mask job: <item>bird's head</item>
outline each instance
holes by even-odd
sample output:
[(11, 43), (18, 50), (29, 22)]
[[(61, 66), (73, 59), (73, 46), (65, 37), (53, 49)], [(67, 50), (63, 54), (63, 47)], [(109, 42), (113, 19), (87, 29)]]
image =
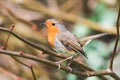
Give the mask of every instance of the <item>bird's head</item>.
[(44, 24), (47, 28), (48, 30), (49, 32), (49, 30), (58, 31), (62, 32), (62, 31), (66, 30), (65, 26), (58, 21), (59, 20), (53, 19), (47, 19)]
[(45, 26), (46, 24), (47, 28), (52, 28), (57, 27), (56, 24), (60, 24), (58, 23), (60, 22), (55, 19), (48, 19), (45, 21)]

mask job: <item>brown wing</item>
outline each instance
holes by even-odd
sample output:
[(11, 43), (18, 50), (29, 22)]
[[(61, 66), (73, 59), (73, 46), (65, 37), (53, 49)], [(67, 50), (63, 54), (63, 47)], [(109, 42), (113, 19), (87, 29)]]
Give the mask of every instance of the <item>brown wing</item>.
[(86, 58), (87, 58), (87, 56), (83, 50), (82, 47), (79, 46), (68, 40), (69, 41), (61, 41), (64, 46), (68, 49), (76, 52), (77, 53), (83, 54), (81, 55)]
[(70, 32), (68, 31), (64, 31), (66, 32), (59, 33), (57, 36), (57, 38), (60, 39), (58, 40), (62, 42), (61, 43), (69, 50), (77, 52), (75, 53), (80, 53), (82, 57), (88, 58), (87, 57), (85, 54), (85, 53), (82, 48), (80, 44), (79, 43), (78, 38)]

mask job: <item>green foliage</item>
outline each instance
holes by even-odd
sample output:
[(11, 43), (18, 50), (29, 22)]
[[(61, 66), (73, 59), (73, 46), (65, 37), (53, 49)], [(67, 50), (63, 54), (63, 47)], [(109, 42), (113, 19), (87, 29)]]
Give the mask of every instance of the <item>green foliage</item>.
[[(106, 67), (106, 66), (102, 64), (107, 63), (104, 58), (105, 57), (107, 57), (109, 55), (110, 51), (108, 46), (106, 45), (104, 45), (106, 44), (102, 42), (97, 40), (92, 40), (94, 41), (91, 41), (88, 45), (84, 47), (85, 52), (87, 53), (89, 54), (87, 54), (89, 58), (88, 59), (88, 63), (92, 68), (97, 69), (101, 69), (101, 67)], [(107, 46), (107, 50), (106, 48)]]
[(67, 80), (77, 80), (77, 76), (73, 74), (67, 74), (66, 79)]
[(95, 77), (90, 77), (85, 80), (101, 80), (99, 78)]
[(86, 27), (88, 26), (81, 24), (77, 24), (74, 26), (73, 33), (75, 34), (79, 37), (83, 37), (88, 34), (90, 33), (90, 29)]
[(94, 10), (93, 14), (91, 14), (90, 19), (96, 21), (100, 23), (100, 25), (104, 26), (104, 28), (109, 28), (113, 26), (114, 26), (114, 25), (116, 21), (116, 16), (115, 18), (116, 14), (115, 9), (107, 7), (107, 5), (105, 5), (105, 4), (100, 2), (100, 3), (97, 4)]
[(105, 4), (104, 4), (100, 2), (101, 3), (97, 3), (97, 5), (96, 5), (94, 10), (90, 17), (90, 19), (95, 21), (99, 22), (100, 19), (103, 13), (103, 11), (104, 13), (106, 9), (107, 9)]

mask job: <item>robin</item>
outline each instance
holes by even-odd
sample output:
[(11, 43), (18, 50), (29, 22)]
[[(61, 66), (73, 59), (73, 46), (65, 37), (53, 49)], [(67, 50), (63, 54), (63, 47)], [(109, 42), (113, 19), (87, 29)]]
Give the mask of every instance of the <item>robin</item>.
[[(49, 45), (56, 51), (60, 53), (65, 53), (70, 54), (70, 57), (67, 58), (58, 62), (57, 63), (59, 64), (59, 68), (60, 68), (60, 63), (69, 59), (72, 59), (79, 55), (81, 59), (85, 60), (86, 58), (87, 60), (87, 56), (83, 50), (83, 48), (82, 48), (84, 44), (84, 42), (89, 41), (84, 38), (80, 40), (78, 37), (73, 34), (62, 24), (57, 20), (55, 19), (47, 19), (44, 24), (47, 28), (48, 34), (47, 32), (48, 41)], [(96, 38), (106, 35), (108, 33), (103, 33), (105, 34), (100, 34), (95, 36), (87, 37), (88, 40), (89, 38), (89, 40), (93, 38), (93, 39)], [(70, 63), (67, 65), (70, 65), (71, 61)]]

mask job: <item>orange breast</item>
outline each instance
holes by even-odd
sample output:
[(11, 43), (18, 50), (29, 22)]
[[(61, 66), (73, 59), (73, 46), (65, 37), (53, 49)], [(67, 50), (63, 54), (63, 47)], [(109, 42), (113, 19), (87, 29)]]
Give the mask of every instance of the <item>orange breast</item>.
[(50, 27), (52, 28), (48, 28), (48, 41), (51, 47), (54, 48), (55, 47), (54, 42), (55, 44), (56, 35), (60, 32), (58, 28), (56, 27)]

